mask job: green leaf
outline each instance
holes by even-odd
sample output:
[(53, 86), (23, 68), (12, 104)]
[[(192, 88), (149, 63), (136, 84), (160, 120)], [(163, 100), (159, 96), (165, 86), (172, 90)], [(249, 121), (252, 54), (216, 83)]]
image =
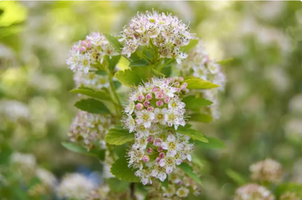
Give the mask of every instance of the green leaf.
[(195, 96), (193, 95), (189, 95), (191, 96), (184, 97), (182, 101), (186, 104), (186, 109), (194, 109), (204, 106), (208, 106), (212, 104), (212, 102), (203, 98), (195, 98)]
[(121, 43), (119, 42), (117, 38), (107, 33), (102, 34), (104, 35), (109, 42), (115, 49), (118, 53), (121, 53), (122, 47)]
[(282, 183), (278, 185), (275, 191), (276, 196), (279, 197), (283, 194), (287, 192), (292, 192), (296, 193), (299, 197), (302, 197), (302, 185), (297, 183)]
[(188, 118), (189, 121), (193, 121), (198, 122), (208, 123), (212, 121), (213, 119), (211, 115), (206, 114), (194, 113), (195, 114), (192, 114), (191, 113), (190, 118)]
[(152, 70), (152, 74), (157, 77), (165, 77), (165, 74), (162, 73), (154, 69), (150, 69)]
[(106, 181), (109, 186), (110, 190), (118, 193), (122, 193), (127, 191), (129, 186), (129, 182), (128, 181), (124, 181), (114, 178), (108, 178), (110, 179), (106, 179), (108, 180)]
[(198, 44), (199, 40), (193, 39), (191, 39), (189, 44), (186, 46), (180, 48), (180, 50), (186, 53), (187, 53), (191, 50)]
[(115, 78), (123, 84), (129, 87), (133, 87), (137, 86), (142, 83), (141, 82), (142, 80), (138, 74), (133, 71), (129, 69), (125, 69), (127, 70), (122, 70), (118, 71), (115, 75)]
[(188, 85), (187, 88), (190, 89), (207, 89), (216, 88), (220, 86), (215, 84), (204, 80), (196, 77), (188, 77), (190, 78), (186, 78), (185, 81)]
[(90, 113), (103, 114), (105, 114), (110, 113), (109, 109), (100, 101), (93, 99), (89, 98), (91, 99), (83, 99), (75, 103), (75, 107), (77, 107), (77, 108)]
[(234, 60), (234, 58), (229, 58), (229, 59), (218, 61), (217, 63), (221, 65), (225, 65), (228, 64)]
[(124, 181), (135, 182), (140, 182), (140, 180), (139, 178), (135, 176), (134, 172), (131, 167), (129, 169), (127, 161), (125, 157), (121, 157), (114, 163), (112, 165), (111, 169), (111, 173), (117, 178)]
[(193, 172), (193, 168), (187, 163), (183, 162), (183, 163), (177, 166), (181, 169), (191, 178), (197, 183), (201, 185), (202, 185), (202, 183), (198, 176)]
[(96, 74), (102, 76), (108, 75), (106, 74), (108, 73), (104, 71), (99, 69), (100, 70), (95, 71)]
[(169, 177), (167, 176), (165, 180), (162, 182), (161, 181), (162, 186), (166, 188), (167, 189), (168, 189), (169, 181)]
[(129, 64), (129, 67), (141, 67), (148, 66), (149, 65), (147, 61), (145, 60), (136, 60), (132, 62)]
[(112, 71), (114, 70), (119, 61), (121, 57), (120, 55), (116, 56), (112, 56), (111, 60), (108, 55), (106, 58), (109, 65), (109, 70)]
[(118, 81), (113, 81), (113, 83), (115, 90), (119, 89), (120, 88), (122, 84)]
[(124, 130), (122, 126), (115, 126), (115, 127), (110, 129), (106, 135), (105, 140), (106, 143), (113, 145), (122, 145), (133, 140), (134, 140), (134, 135), (133, 133), (129, 133), (129, 131), (125, 129)]
[(177, 130), (177, 132), (182, 134), (190, 136), (191, 138), (195, 140), (199, 140), (199, 141), (207, 143), (208, 141), (201, 133), (196, 130), (189, 128), (186, 126), (185, 127), (179, 126)]
[(227, 176), (240, 186), (241, 185), (243, 185), (247, 183), (247, 179), (246, 181), (245, 178), (237, 172), (234, 171), (230, 169), (226, 170), (226, 172)]
[(111, 98), (103, 91), (95, 91), (92, 89), (83, 87), (79, 87), (79, 88), (71, 90), (70, 92), (74, 93), (81, 94), (91, 97), (96, 98), (102, 100), (112, 101), (111, 100)]
[(95, 151), (94, 153), (87, 151), (84, 147), (74, 143), (62, 142), (62, 146), (69, 150), (74, 152), (79, 153), (86, 155), (101, 158), (99, 159), (104, 160), (104, 157), (105, 151), (103, 150), (104, 151), (100, 150), (98, 155)]
[(208, 141), (208, 143), (204, 143), (197, 141), (195, 142), (195, 146), (196, 145), (202, 148), (211, 149), (221, 149), (226, 148), (226, 146), (224, 142), (216, 138), (210, 137), (205, 137)]

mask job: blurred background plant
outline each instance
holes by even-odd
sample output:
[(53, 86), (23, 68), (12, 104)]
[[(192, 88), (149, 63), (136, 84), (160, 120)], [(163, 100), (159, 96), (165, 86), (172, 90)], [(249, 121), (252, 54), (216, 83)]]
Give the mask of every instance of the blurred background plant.
[[(225, 92), (220, 94), (220, 118), (206, 125), (200, 125), (201, 130), (223, 140), (227, 144), (224, 149), (208, 149), (204, 146), (196, 150), (201, 159), (203, 188), (199, 199), (217, 200), (234, 198), (235, 189), (243, 184), (242, 178), (248, 180), (250, 164), (268, 157), (277, 160), (282, 164), (287, 180), (302, 184), (302, 156), (301, 152), (302, 120), (302, 75), (301, 71), (302, 33), (302, 2), (143, 2), (0, 2), (0, 130), (0, 199), (28, 199), (32, 193), (29, 187), (24, 187), (24, 181), (15, 177), (7, 176), (13, 165), (13, 156), (18, 152), (33, 154), (38, 166), (53, 173), (60, 181), (65, 174), (77, 172), (84, 174), (95, 182), (101, 183), (103, 178), (93, 171), (101, 171), (102, 165), (96, 160), (70, 152), (61, 146), (61, 141), (66, 140), (70, 122), (77, 112), (73, 105), (77, 98), (68, 92), (74, 87), (73, 75), (65, 63), (69, 49), (73, 42), (83, 39), (90, 31), (112, 32), (117, 34), (136, 12), (154, 9), (175, 14), (186, 23), (190, 22), (191, 29), (204, 41), (204, 45), (211, 58), (218, 60), (234, 58), (221, 69), (226, 73), (227, 81)], [(31, 182), (35, 185), (42, 182), (35, 169)], [(19, 185), (20, 192), (14, 192)], [(197, 199), (191, 196), (187, 199)], [(124, 63), (120, 63), (121, 69)]]

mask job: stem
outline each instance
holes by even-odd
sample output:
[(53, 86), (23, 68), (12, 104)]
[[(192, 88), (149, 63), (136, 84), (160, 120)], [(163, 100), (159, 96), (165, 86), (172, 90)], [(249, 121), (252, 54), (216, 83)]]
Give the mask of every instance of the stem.
[(135, 195), (134, 197), (135, 191), (135, 183), (131, 183), (130, 186), (130, 195), (131, 199), (136, 200)]
[(164, 65), (159, 66), (158, 70), (161, 72), (162, 69), (168, 65), (173, 61), (174, 61), (174, 59), (170, 59), (168, 62), (163, 64)]

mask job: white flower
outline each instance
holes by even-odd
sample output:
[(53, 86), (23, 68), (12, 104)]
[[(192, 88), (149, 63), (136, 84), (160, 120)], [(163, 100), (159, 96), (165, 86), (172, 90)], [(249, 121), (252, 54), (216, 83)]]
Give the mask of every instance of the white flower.
[(142, 124), (146, 127), (144, 128), (149, 128), (151, 127), (151, 123), (154, 119), (154, 113), (146, 110), (144, 110), (136, 113), (137, 117), (136, 121), (138, 124)]
[(165, 115), (167, 111), (167, 109), (165, 108), (161, 109), (157, 108), (154, 110), (155, 118), (155, 122), (159, 123), (163, 125), (166, 123), (165, 119)]
[(189, 193), (189, 190), (187, 188), (183, 187), (182, 187), (178, 189), (176, 193), (178, 195), (176, 196), (183, 197), (187, 197)]

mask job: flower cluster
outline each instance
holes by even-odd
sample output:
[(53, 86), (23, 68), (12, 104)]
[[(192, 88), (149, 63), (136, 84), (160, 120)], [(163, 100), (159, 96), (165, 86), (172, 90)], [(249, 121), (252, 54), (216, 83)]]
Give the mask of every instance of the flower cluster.
[(20, 173), (23, 176), (25, 176), (25, 178), (32, 178), (32, 176), (34, 176), (37, 165), (35, 156), (31, 155), (32, 154), (27, 154), (16, 152), (12, 154), (10, 159), (12, 167), (16, 169), (16, 171)]
[(187, 159), (191, 160), (190, 154), (193, 149), (193, 144), (189, 144), (189, 137), (176, 132), (178, 125), (185, 126), (185, 105), (181, 100), (183, 95), (189, 91), (186, 88), (187, 85), (181, 77), (177, 78), (158, 79), (154, 78), (143, 86), (139, 86), (137, 90), (130, 95), (128, 104), (125, 109), (126, 117), (124, 121), (126, 129), (130, 132), (135, 132), (135, 141), (128, 153), (129, 159), (129, 166), (138, 169), (135, 174), (135, 175), (140, 177), (143, 184), (152, 183), (151, 178), (152, 176), (163, 181), (166, 179), (167, 175), (171, 173), (175, 167)]
[(91, 150), (94, 146), (99, 144), (101, 148), (105, 148), (105, 142), (104, 140), (107, 133), (112, 124), (111, 125), (111, 121), (110, 117), (104, 115), (98, 114), (92, 114), (84, 111), (80, 111), (74, 119), (70, 127), (68, 134), (72, 142), (78, 142), (83, 141), (85, 147), (89, 150)]
[(105, 185), (102, 185), (96, 189), (91, 191), (91, 192), (89, 196), (86, 200), (107, 200), (118, 199), (129, 200), (134, 198), (130, 198), (130, 194), (129, 191), (123, 192), (117, 192), (111, 191), (108, 185), (104, 184)]
[(76, 44), (74, 45), (70, 51), (70, 55), (66, 62), (67, 65), (69, 65), (70, 69), (74, 71), (80, 71), (86, 73), (92, 68), (93, 68), (92, 64), (96, 64), (97, 61), (101, 63), (102, 63), (105, 55), (108, 55), (109, 57), (113, 56), (118, 55), (118, 53), (114, 48), (108, 41), (105, 36), (100, 33), (94, 32), (87, 36), (86, 35), (86, 40), (80, 41)]
[(241, 187), (237, 189), (236, 194), (234, 200), (274, 200), (275, 198), (271, 193), (271, 192), (264, 187), (256, 184), (248, 184), (246, 185)]
[(190, 28), (175, 16), (169, 15), (164, 14), (166, 13), (159, 13), (155, 11), (147, 12), (143, 14), (138, 13), (136, 17), (133, 17), (128, 25), (124, 27), (123, 31), (121, 33), (119, 41), (124, 41), (124, 46), (122, 50), (122, 54), (127, 55), (129, 58), (131, 54), (135, 52), (138, 46), (146, 46), (151, 49), (154, 47), (157, 49), (158, 53), (161, 58), (175, 58), (179, 64), (181, 60), (187, 57), (187, 55), (180, 51), (180, 47), (188, 45), (193, 36), (190, 32)]
[(83, 175), (78, 173), (74, 173), (65, 176), (59, 185), (57, 189), (57, 193), (59, 197), (69, 199), (71, 199), (86, 200), (89, 196), (92, 190), (93, 190), (97, 187), (96, 186), (93, 182)]
[(36, 176), (40, 181), (41, 182), (31, 187), (29, 191), (30, 196), (38, 196), (47, 194), (51, 194), (54, 191), (56, 182), (57, 181), (55, 176), (50, 172), (42, 168), (38, 168), (36, 171)]
[(262, 181), (266, 181), (274, 183), (280, 182), (282, 174), (282, 168), (281, 164), (271, 159), (265, 159), (265, 160), (258, 162), (250, 166), (251, 176), (252, 179), (255, 180)]
[(219, 111), (218, 92), (223, 91), (225, 87), (226, 79), (224, 74), (221, 69), (221, 66), (215, 60), (211, 60), (203, 45), (200, 40), (195, 48), (191, 50), (188, 54), (188, 58), (184, 60), (181, 64), (177, 65), (178, 70), (180, 70), (184, 76), (188, 76), (192, 75), (199, 78), (203, 79), (216, 84), (220, 86), (219, 88), (215, 88), (210, 90), (206, 90), (202, 91), (204, 97), (214, 103), (209, 107), (212, 115), (215, 119), (219, 118)]
[(161, 199), (169, 200), (173, 199), (174, 200), (178, 200), (187, 197), (190, 191), (193, 191), (194, 196), (195, 195), (199, 195), (200, 193), (200, 188), (196, 182), (186, 175), (183, 171), (178, 168), (177, 168), (170, 174), (169, 175), (169, 183), (168, 188), (165, 188), (162, 184), (157, 181), (152, 184), (153, 185), (148, 188), (148, 198), (151, 200), (163, 200)]
[(301, 200), (301, 198), (297, 196), (297, 194), (293, 192), (288, 192), (284, 193), (282, 196), (281, 194), (280, 200)]
[(108, 75), (99, 75), (93, 72), (84, 73), (84, 72), (79, 71), (74, 74), (74, 79), (76, 87), (87, 87), (95, 90), (99, 90), (102, 88), (108, 88), (110, 84), (109, 81)]

